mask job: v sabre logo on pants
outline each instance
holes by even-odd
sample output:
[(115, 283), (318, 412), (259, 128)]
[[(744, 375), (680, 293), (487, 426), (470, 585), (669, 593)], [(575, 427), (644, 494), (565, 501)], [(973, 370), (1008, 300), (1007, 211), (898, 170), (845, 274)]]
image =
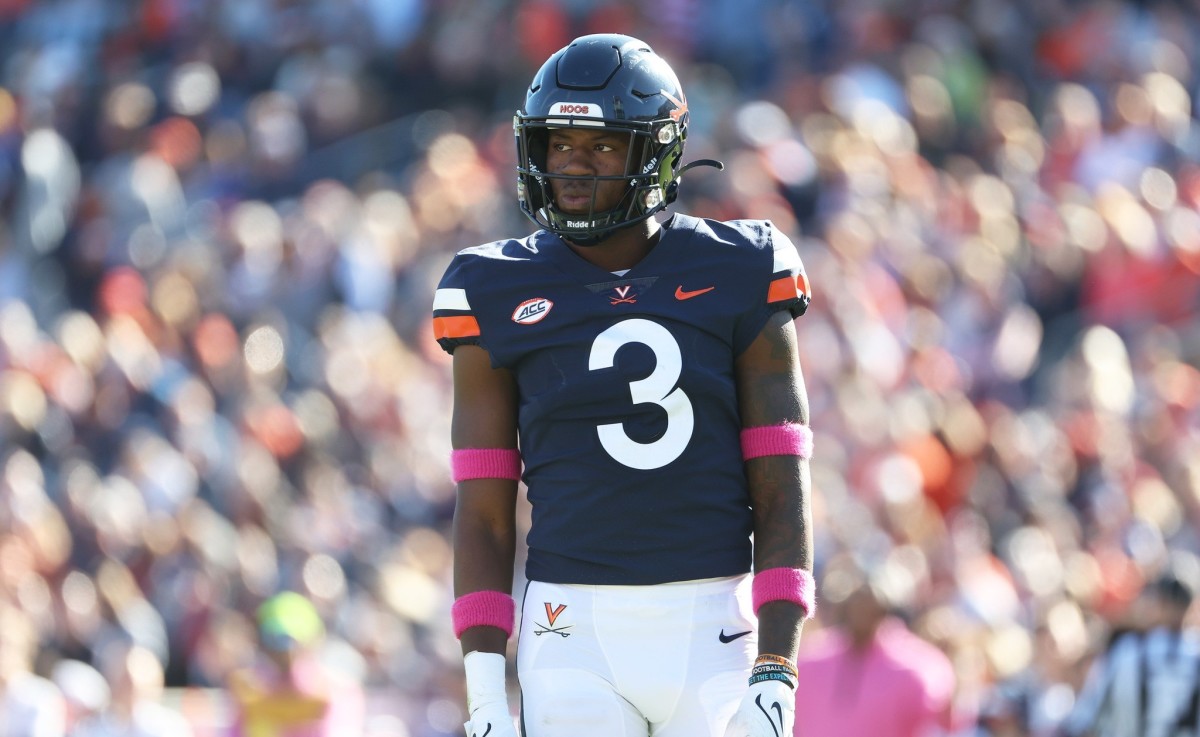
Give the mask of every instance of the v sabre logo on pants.
[(544, 605), (550, 627), (553, 626), (559, 615), (565, 610), (566, 606), (565, 604), (560, 604), (552, 610), (550, 602), (545, 602)]
[(568, 606), (564, 604), (559, 604), (555, 607), (549, 602), (544, 602), (545, 611), (548, 624), (535, 623), (534, 634), (538, 636), (549, 633), (557, 634), (565, 638), (571, 634), (566, 631), (574, 625), (566, 624), (560, 627), (555, 626), (559, 617)]

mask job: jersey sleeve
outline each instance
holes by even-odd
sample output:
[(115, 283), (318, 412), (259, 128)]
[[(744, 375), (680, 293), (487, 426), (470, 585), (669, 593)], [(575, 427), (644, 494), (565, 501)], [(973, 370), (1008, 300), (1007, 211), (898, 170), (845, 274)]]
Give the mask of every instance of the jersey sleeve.
[(735, 339), (735, 349), (739, 354), (752, 343), (771, 316), (778, 311), (787, 310), (793, 318), (804, 314), (810, 303), (811, 288), (800, 255), (791, 239), (771, 223), (759, 221), (760, 250), (763, 260), (770, 260), (755, 269), (754, 303), (739, 322)]
[(454, 258), (444, 275), (435, 293), (432, 312), (434, 338), (445, 351), (452, 354), (459, 345), (481, 345), (481, 333), (480, 326), (468, 298), (467, 277), (468, 273), (466, 256), (460, 253)]
[(786, 309), (790, 312), (793, 318), (803, 315), (810, 302), (811, 288), (798, 251), (791, 239), (772, 225), (769, 229), (772, 241), (773, 265), (767, 296), (767, 302), (771, 312)]

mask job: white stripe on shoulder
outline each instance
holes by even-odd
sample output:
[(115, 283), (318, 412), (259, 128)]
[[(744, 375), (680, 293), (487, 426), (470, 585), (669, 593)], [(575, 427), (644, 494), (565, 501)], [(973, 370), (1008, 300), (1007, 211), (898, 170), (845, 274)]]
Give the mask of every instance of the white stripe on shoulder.
[(440, 288), (436, 290), (433, 305), (433, 310), (455, 310), (466, 311), (471, 309), (466, 294), (465, 289), (457, 288)]
[(797, 249), (789, 238), (774, 238), (773, 248), (774, 260), (773, 273), (787, 270), (797, 272), (802, 270), (802, 264)]

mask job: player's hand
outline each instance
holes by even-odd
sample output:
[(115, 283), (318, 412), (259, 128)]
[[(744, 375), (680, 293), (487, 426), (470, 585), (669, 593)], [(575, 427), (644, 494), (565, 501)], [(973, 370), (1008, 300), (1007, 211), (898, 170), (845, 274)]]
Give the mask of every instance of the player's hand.
[(470, 720), (464, 725), (467, 737), (518, 737), (513, 718), (510, 713), (506, 698), (505, 700), (487, 702), (477, 705), (471, 712)]
[(793, 733), (795, 706), (795, 694), (792, 688), (780, 681), (767, 681), (750, 685), (725, 733), (725, 737), (791, 737)]
[(466, 679), (469, 720), (464, 726), (467, 737), (518, 737), (514, 721), (509, 709), (505, 679), (505, 657), (499, 654), (474, 651), (467, 654), (464, 661)]

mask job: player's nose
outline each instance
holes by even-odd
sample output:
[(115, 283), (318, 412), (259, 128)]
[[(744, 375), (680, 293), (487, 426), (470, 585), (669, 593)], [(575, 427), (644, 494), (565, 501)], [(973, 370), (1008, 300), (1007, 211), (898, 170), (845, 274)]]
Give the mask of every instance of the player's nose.
[(596, 170), (596, 164), (594, 154), (585, 147), (575, 147), (564, 153), (559, 173), (571, 175), (587, 175), (594, 174)]

